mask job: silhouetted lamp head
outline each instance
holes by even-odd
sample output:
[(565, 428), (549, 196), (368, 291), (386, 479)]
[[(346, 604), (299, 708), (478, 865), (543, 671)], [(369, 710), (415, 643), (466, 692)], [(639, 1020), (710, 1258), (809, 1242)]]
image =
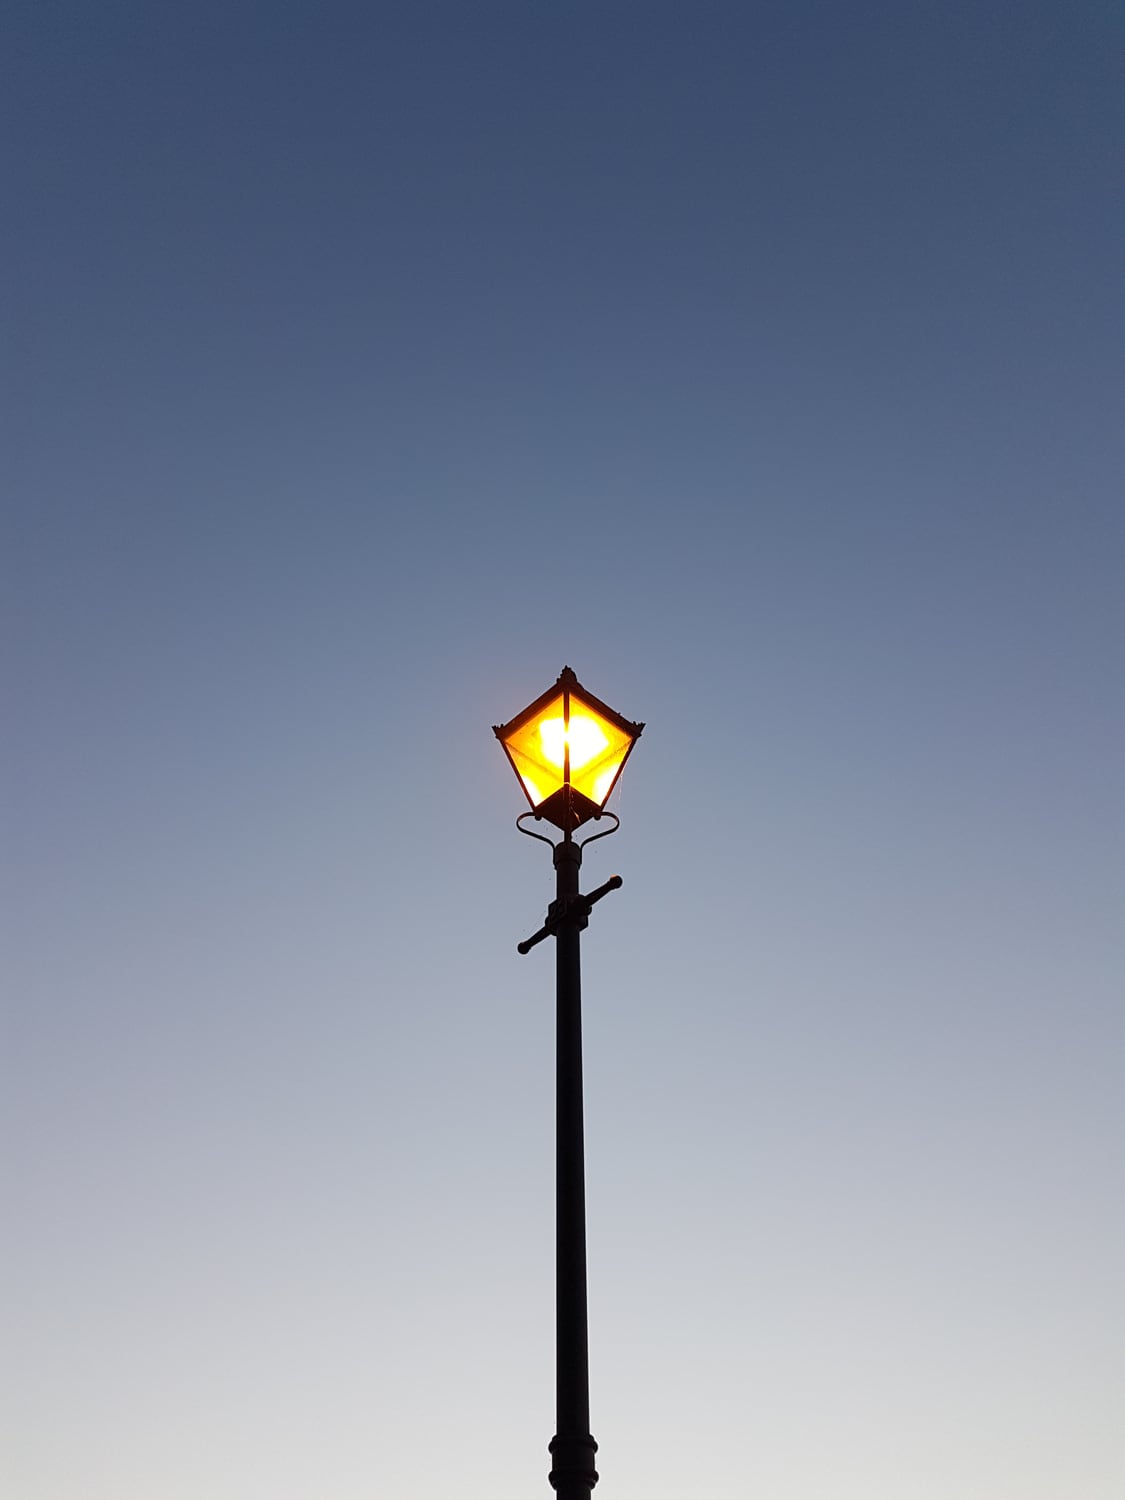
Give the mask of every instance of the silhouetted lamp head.
[(581, 686), (572, 670), (565, 666), (555, 685), (504, 726), (493, 726), (534, 812), (566, 832), (600, 816), (644, 724), (626, 720)]

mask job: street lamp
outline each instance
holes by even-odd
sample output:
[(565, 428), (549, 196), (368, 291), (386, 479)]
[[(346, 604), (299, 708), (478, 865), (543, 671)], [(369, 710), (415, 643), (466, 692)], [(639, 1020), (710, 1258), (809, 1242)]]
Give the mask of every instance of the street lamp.
[[(550, 935), (556, 939), (557, 1045), (556, 1066), (556, 1433), (549, 1446), (553, 1464), (548, 1478), (561, 1500), (587, 1500), (599, 1477), (593, 1463), (597, 1445), (590, 1432), (589, 1403), (581, 1025), (580, 938), (594, 903), (623, 882), (617, 875), (586, 896), (579, 894), (579, 872), (583, 845), (616, 831), (618, 819), (604, 808), (644, 724), (630, 722), (582, 688), (572, 670), (565, 666), (555, 685), (505, 725), (493, 726), (531, 807), (517, 818), (518, 829), (551, 845), (558, 884), (543, 927), (517, 948), (522, 955)], [(614, 826), (577, 842), (572, 835), (582, 824), (605, 816), (613, 819)], [(523, 827), (525, 819), (545, 820), (563, 832), (558, 842)]]

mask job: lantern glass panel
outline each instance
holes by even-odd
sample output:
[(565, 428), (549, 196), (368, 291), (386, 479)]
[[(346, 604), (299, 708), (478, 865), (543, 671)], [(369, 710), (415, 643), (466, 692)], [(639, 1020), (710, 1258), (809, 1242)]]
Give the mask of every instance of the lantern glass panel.
[(566, 752), (569, 748), (570, 785), (601, 808), (608, 798), (634, 737), (604, 717), (574, 692), (570, 692), (569, 723), (566, 718), (564, 696), (561, 692), (531, 718), (505, 736), (504, 741), (533, 807), (537, 807), (565, 784)]

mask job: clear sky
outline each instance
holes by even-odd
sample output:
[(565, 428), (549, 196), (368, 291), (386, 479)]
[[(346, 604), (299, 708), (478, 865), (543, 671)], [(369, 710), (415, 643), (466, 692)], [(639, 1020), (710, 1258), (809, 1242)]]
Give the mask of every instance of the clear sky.
[(616, 797), (622, 833), (589, 851), (586, 884), (623, 874), (584, 938), (592, 1420), (606, 1500), (1118, 1500), (1125, 1491), (1125, 1140), (1122, 412), (1125, 26), (1111, 3), (835, 3), (57, 4), (9, 4), (0, 37), (3, 684), (3, 1402), (0, 1489), (14, 1500), (510, 1500), (545, 1493), (553, 1410), (553, 974), (549, 948), (516, 956), (553, 892), (549, 857), (512, 827), (522, 796), (490, 732), (572, 666), (591, 690), (648, 727)]

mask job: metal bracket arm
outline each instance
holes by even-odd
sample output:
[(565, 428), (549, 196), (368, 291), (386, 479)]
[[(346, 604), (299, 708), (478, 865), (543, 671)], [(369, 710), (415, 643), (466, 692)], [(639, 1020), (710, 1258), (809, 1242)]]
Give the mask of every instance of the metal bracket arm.
[(549, 904), (544, 925), (528, 939), (517, 944), (517, 950), (522, 956), (548, 937), (556, 935), (565, 926), (575, 926), (579, 931), (586, 929), (591, 908), (611, 891), (620, 888), (623, 882), (619, 875), (614, 875), (602, 885), (587, 895), (556, 899)]

